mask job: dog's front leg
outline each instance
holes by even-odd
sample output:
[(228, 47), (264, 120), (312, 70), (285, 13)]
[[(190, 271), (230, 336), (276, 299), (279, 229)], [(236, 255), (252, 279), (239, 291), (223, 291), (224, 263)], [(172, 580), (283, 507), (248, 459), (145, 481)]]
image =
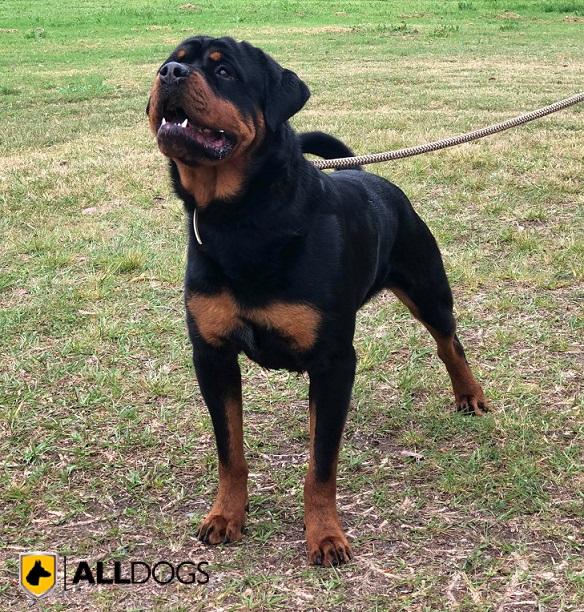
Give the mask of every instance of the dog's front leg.
[(200, 525), (197, 536), (205, 543), (214, 544), (237, 541), (241, 538), (248, 500), (247, 491), (248, 470), (244, 455), (243, 440), (241, 385), (241, 377), (236, 353), (231, 350), (194, 345), (194, 364), (201, 392), (211, 415), (216, 441), (218, 455), (219, 483), (217, 495), (211, 509)]
[(328, 362), (326, 366), (310, 370), (310, 396), (309, 400), (310, 418), (310, 459), (304, 489), (305, 523), (308, 555), (310, 564), (330, 566), (343, 563), (351, 559), (351, 549), (340, 523), (336, 507), (336, 475), (339, 447), (349, 405), (354, 378), (356, 361), (354, 350), (352, 347)]

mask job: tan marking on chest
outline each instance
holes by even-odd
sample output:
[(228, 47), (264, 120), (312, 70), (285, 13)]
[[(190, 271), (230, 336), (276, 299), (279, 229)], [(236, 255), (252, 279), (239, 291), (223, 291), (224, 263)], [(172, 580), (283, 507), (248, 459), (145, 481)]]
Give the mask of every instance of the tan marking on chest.
[(228, 200), (238, 195), (242, 189), (244, 182), (244, 164), (242, 160), (236, 161), (230, 166), (188, 166), (175, 159), (181, 183), (185, 190), (192, 195), (200, 208), (204, 208), (213, 200)]
[(215, 295), (191, 294), (187, 300), (187, 306), (190, 313), (196, 321), (199, 332), (205, 341), (213, 345), (217, 346), (247, 319), (258, 325), (274, 330), (291, 341), (295, 348), (304, 351), (309, 350), (315, 343), (321, 319), (321, 315), (317, 309), (307, 304), (295, 303), (275, 302), (265, 307), (259, 308), (241, 308), (228, 291), (224, 291)]
[(254, 309), (246, 313), (249, 318), (258, 324), (275, 330), (292, 341), (301, 350), (308, 350), (313, 346), (316, 339), (318, 328), (321, 318), (320, 313), (313, 307), (306, 304), (276, 302), (260, 309)]

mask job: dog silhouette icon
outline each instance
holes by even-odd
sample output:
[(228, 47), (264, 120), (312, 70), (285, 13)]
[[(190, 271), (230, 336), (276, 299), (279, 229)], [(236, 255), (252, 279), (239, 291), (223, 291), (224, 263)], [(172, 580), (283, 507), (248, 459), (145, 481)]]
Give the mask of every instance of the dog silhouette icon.
[(40, 578), (44, 577), (48, 577), (52, 575), (49, 571), (45, 570), (41, 564), (41, 560), (37, 560), (32, 568), (29, 572), (26, 577), (26, 581), (31, 585), (38, 586)]

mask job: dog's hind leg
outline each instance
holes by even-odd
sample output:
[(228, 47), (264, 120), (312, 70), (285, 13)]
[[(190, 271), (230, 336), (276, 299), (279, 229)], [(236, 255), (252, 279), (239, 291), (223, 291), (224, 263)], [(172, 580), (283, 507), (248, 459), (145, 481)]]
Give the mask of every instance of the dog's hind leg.
[(479, 415), (483, 414), (488, 410), (485, 398), (481, 387), (474, 377), (467, 361), (463, 347), (455, 332), (456, 324), (453, 312), (453, 298), (437, 244), (429, 229), (413, 210), (409, 209), (406, 214), (405, 222), (400, 227), (391, 258), (391, 268), (385, 284), (408, 308), (415, 318), (421, 321), (436, 341), (438, 355), (445, 365), (451, 380), (458, 410)]

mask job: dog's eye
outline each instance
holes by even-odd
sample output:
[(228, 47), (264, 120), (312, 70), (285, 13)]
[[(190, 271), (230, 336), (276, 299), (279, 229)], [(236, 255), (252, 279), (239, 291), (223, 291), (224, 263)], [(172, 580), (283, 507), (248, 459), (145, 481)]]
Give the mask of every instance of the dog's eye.
[(222, 65), (221, 65), (216, 68), (215, 73), (217, 75), (223, 78), (233, 78), (233, 76), (226, 66)]

